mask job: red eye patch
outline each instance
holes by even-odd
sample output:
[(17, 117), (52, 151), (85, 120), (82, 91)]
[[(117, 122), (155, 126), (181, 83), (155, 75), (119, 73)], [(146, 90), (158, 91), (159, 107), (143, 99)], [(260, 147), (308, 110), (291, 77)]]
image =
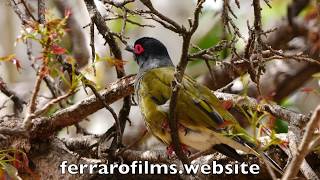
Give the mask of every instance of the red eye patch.
[(137, 44), (134, 46), (134, 53), (138, 55), (142, 54), (144, 52), (144, 48), (141, 46), (143, 45)]

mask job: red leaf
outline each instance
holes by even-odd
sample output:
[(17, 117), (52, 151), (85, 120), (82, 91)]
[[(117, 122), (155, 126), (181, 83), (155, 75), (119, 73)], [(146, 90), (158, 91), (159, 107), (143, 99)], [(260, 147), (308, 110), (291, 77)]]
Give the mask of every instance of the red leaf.
[(21, 157), (19, 153), (20, 152), (15, 152), (14, 155), (14, 162), (13, 160), (12, 165), (17, 169), (18, 169), (22, 166), (21, 163)]
[(58, 55), (60, 55), (65, 54), (66, 50), (66, 49), (57, 45), (53, 45), (51, 46), (52, 50), (52, 53)]

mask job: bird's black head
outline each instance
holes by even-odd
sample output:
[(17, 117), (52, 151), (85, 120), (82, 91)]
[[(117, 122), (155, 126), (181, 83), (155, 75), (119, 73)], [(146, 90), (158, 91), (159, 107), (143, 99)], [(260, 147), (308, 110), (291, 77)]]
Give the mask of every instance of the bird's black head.
[(173, 64), (168, 53), (166, 48), (163, 43), (162, 43), (158, 40), (154, 38), (148, 37), (144, 37), (135, 41), (134, 46), (132, 47), (127, 46), (126, 50), (127, 50), (133, 53), (134, 55), (135, 60), (139, 66), (140, 69), (139, 72), (149, 70), (155, 68), (170, 66), (173, 66)]

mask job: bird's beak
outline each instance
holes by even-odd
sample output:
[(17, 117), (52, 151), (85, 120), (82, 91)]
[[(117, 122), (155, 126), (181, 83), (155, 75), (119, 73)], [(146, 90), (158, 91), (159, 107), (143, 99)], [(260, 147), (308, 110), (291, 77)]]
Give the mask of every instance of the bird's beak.
[(133, 53), (134, 51), (133, 46), (131, 45), (127, 45), (125, 49), (126, 50)]

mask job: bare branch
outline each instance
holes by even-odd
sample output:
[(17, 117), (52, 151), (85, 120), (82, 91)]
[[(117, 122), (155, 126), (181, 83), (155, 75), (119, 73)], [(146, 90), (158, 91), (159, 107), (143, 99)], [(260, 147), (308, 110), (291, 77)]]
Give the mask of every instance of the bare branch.
[(218, 92), (214, 92), (215, 95), (220, 99), (224, 101), (230, 101), (230, 99), (233, 103), (238, 105), (246, 109), (253, 109), (263, 112), (261, 111), (266, 111), (270, 113), (270, 114), (274, 116), (282, 119), (289, 122), (293, 125), (297, 126), (298, 127), (302, 127), (305, 123), (309, 121), (309, 117), (308, 117), (304, 115), (287, 109), (278, 105), (274, 104), (259, 104), (256, 99), (248, 97), (244, 97), (239, 95), (224, 93)]
[[(114, 35), (107, 26), (104, 20), (104, 19), (98, 10), (93, 0), (85, 0), (86, 5), (92, 21), (93, 22), (90, 22), (95, 24), (98, 30), (102, 35), (108, 44), (112, 53), (117, 61), (122, 61), (122, 56), (121, 51), (118, 45), (115, 40)], [(131, 105), (131, 96), (124, 97), (123, 106), (121, 109), (119, 113), (119, 117), (118, 121), (120, 122), (120, 127), (121, 127), (120, 131), (123, 133), (126, 121), (130, 111)], [(119, 66), (115, 66), (118, 78), (125, 76), (125, 71), (122, 62), (119, 62)], [(120, 138), (120, 142), (114, 143), (113, 143), (112, 147), (119, 145), (118, 143), (121, 143), (122, 139), (122, 137), (117, 137)]]
[(69, 91), (69, 92), (52, 100), (45, 105), (40, 109), (35, 112), (34, 111), (34, 116), (38, 116), (48, 111), (50, 107), (51, 107), (55, 104), (64, 100), (71, 96), (74, 92), (75, 91)]
[(198, 0), (196, 10), (195, 8), (193, 24), (192, 25), (190, 31), (182, 33), (183, 40), (182, 49), (182, 54), (180, 58), (179, 64), (177, 66), (174, 74), (174, 78), (172, 82), (172, 92), (170, 100), (170, 106), (169, 104), (170, 109), (169, 114), (169, 126), (171, 130), (170, 132), (173, 146), (176, 154), (183, 163), (190, 164), (189, 160), (183, 152), (181, 148), (180, 143), (177, 127), (177, 123), (176, 106), (178, 98), (178, 94), (180, 89), (180, 84), (183, 78), (184, 74), (188, 61), (188, 52), (191, 38), (196, 29), (198, 28), (199, 15), (200, 11), (201, 13), (202, 5), (205, 1), (206, 0)]
[(45, 24), (46, 19), (45, 18), (45, 11), (46, 11), (45, 7), (46, 3), (45, 5), (45, 0), (38, 0), (38, 13), (39, 23), (44, 24)]
[[(170, 29), (175, 32), (178, 33), (185, 33), (186, 31), (185, 27), (183, 26), (181, 26), (176, 22), (168, 17), (164, 15), (154, 8), (152, 2), (149, 0), (140, 0), (145, 6), (149, 8), (150, 12), (159, 18), (159, 19), (155, 20), (165, 27), (171, 27)], [(165, 25), (165, 24), (169, 24), (170, 25)]]
[[(110, 47), (110, 50), (117, 60), (122, 61), (122, 57), (120, 49), (117, 44), (113, 36), (111, 35), (110, 30), (105, 23), (103, 18), (97, 8), (93, 0), (85, 0), (86, 5), (91, 18), (93, 23), (95, 24), (98, 30), (102, 35)], [(116, 67), (118, 79), (124, 76), (124, 71), (122, 66), (118, 66), (120, 67)]]
[(18, 4), (14, 1), (16, 0), (7, 0), (10, 1), (10, 5), (11, 5), (14, 11), (20, 19), (21, 20), (23, 25), (28, 24), (29, 20), (29, 18), (19, 9)]
[(24, 122), (24, 128), (25, 126), (27, 130), (28, 129), (31, 127), (31, 121), (33, 116), (36, 109), (37, 103), (37, 97), (40, 90), (40, 86), (44, 76), (43, 72), (44, 70), (44, 66), (42, 66), (38, 72), (37, 77), (33, 90), (30, 101), (29, 100), (27, 112), (23, 124)]
[(90, 28), (90, 42), (92, 61), (92, 66), (94, 73), (95, 77), (96, 75), (95, 60), (96, 53), (95, 48), (94, 31), (94, 25), (95, 24), (91, 23)]
[[(46, 137), (54, 133), (62, 128), (72, 125), (79, 122), (86, 117), (104, 107), (103, 103), (94, 95), (90, 96), (77, 103), (64, 109), (58, 111), (49, 117), (35, 118), (32, 121), (33, 127), (30, 132), (31, 136), (35, 138), (39, 137)], [(103, 98), (108, 105), (118, 100), (131, 94), (133, 91), (134, 76), (127, 76), (114, 83), (110, 84), (107, 88), (100, 93)]]
[(31, 12), (28, 6), (28, 5), (25, 0), (21, 0), (21, 1), (24, 6), (27, 13), (32, 19), (32, 20), (37, 21), (36, 19)]
[[(291, 127), (290, 126), (288, 133), (288, 137), (290, 153), (287, 162), (288, 162), (286, 167), (283, 169), (287, 169), (288, 166), (292, 161), (293, 156), (297, 154), (297, 143), (300, 142), (300, 135), (301, 129), (295, 128), (295, 129), (299, 130), (299, 132), (295, 132), (291, 131), (294, 129)], [(300, 169), (303, 175), (308, 179), (319, 179), (317, 176), (317, 175), (312, 169), (308, 162), (306, 160), (304, 158), (301, 164)], [(298, 139), (299, 137), (299, 141)]]
[(37, 104), (36, 100), (39, 92), (40, 90), (41, 80), (42, 82), (43, 76), (41, 71), (41, 69), (38, 73), (36, 81), (33, 89), (31, 98), (28, 109), (28, 113), (31, 114), (36, 110), (36, 106)]
[(1, 76), (0, 78), (0, 91), (3, 93), (8, 97), (14, 102), (14, 107), (20, 112), (22, 112), (23, 108), (23, 105), (27, 103), (22, 99), (13, 91), (8, 88), (2, 78)]
[(282, 179), (291, 179), (295, 178), (299, 171), (300, 166), (303, 161), (305, 157), (309, 152), (310, 150), (309, 146), (312, 141), (314, 131), (317, 126), (317, 125), (320, 120), (320, 104), (315, 110), (311, 118), (306, 127), (306, 130), (301, 143), (299, 146), (297, 153), (293, 158), (283, 176)]

